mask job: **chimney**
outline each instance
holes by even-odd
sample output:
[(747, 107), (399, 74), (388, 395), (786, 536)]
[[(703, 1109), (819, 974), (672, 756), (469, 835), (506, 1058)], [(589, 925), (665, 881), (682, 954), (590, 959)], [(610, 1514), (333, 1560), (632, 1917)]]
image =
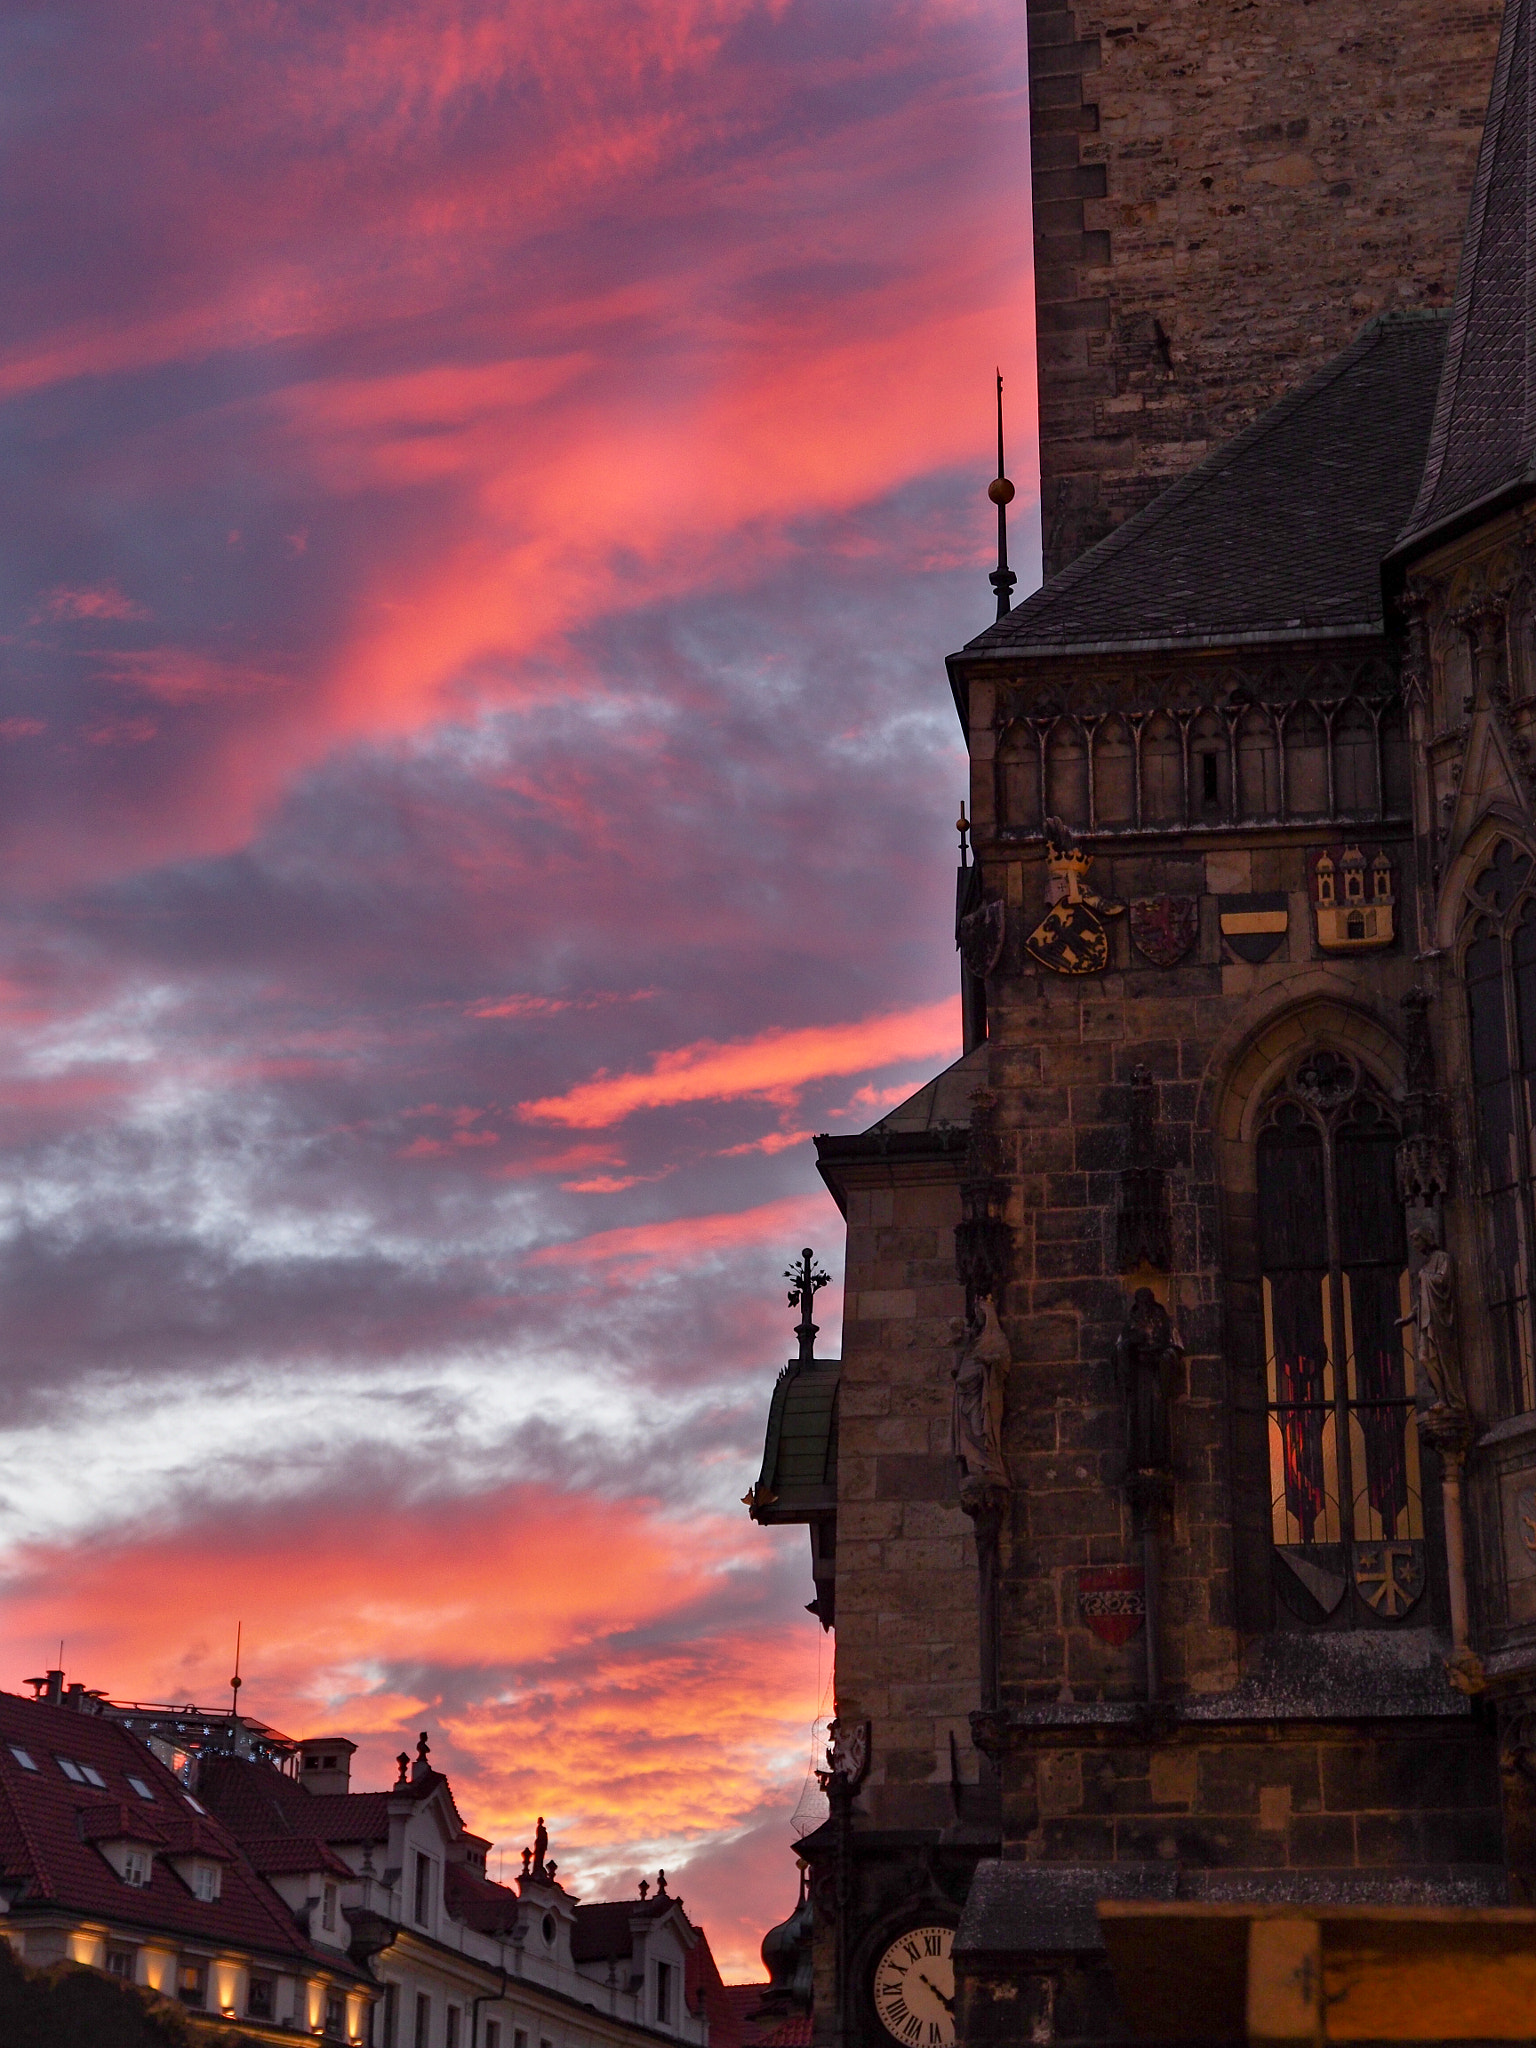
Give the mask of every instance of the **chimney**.
[(344, 1737), (334, 1736), (306, 1740), (301, 1744), (300, 1781), (309, 1792), (320, 1795), (345, 1794), (350, 1790), (350, 1760), (358, 1745)]

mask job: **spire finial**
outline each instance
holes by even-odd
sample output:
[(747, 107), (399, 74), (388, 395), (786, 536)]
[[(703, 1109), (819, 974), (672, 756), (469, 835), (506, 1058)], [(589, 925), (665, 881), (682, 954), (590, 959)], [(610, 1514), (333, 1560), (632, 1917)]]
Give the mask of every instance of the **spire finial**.
[(971, 822), (967, 815), (965, 800), (962, 799), (959, 816), (956, 821), (956, 829), (959, 836), (960, 865), (963, 870), (970, 866), (968, 838), (971, 828)]
[(240, 1675), (240, 1659), (243, 1622), (237, 1620), (237, 1639), (234, 1663), (234, 1673), (230, 1682), (232, 1695), (231, 1714), (232, 1722), (238, 1718), (238, 1693), (242, 1683)]
[(1011, 608), (1011, 594), (1017, 580), (1008, 563), (1006, 508), (1015, 495), (1014, 486), (1005, 473), (1002, 388), (1003, 381), (999, 368), (996, 374), (997, 446), (997, 477), (988, 485), (988, 496), (997, 508), (998, 532), (998, 566), (988, 579), (997, 595), (997, 620), (1003, 619)]
[(784, 1277), (793, 1283), (788, 1294), (788, 1306), (801, 1308), (801, 1319), (796, 1328), (799, 1345), (799, 1364), (814, 1364), (814, 1343), (819, 1327), (811, 1318), (815, 1294), (829, 1282), (829, 1276), (816, 1266), (812, 1247), (802, 1249), (800, 1261), (785, 1271)]

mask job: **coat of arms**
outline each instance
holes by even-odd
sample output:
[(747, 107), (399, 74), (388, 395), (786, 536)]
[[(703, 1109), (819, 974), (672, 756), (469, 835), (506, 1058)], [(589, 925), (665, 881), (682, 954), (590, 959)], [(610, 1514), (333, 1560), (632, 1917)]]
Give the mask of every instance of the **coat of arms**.
[(1251, 964), (1261, 964), (1276, 952), (1284, 939), (1288, 928), (1289, 900), (1285, 892), (1264, 892), (1220, 897), (1219, 902), (1220, 929), (1225, 943), (1236, 958)]
[(1367, 1541), (1354, 1544), (1354, 1582), (1360, 1595), (1377, 1614), (1388, 1620), (1398, 1619), (1414, 1605), (1424, 1590), (1425, 1574), (1422, 1542), (1412, 1541)]
[(1083, 1623), (1101, 1640), (1112, 1647), (1123, 1646), (1142, 1628), (1145, 1615), (1144, 1575), (1141, 1568), (1132, 1566), (1107, 1566), (1080, 1571), (1077, 1576), (1078, 1610)]
[(966, 971), (975, 978), (984, 980), (995, 971), (1001, 958), (1006, 934), (1006, 909), (1002, 900), (991, 900), (964, 917), (959, 925), (959, 946)]
[(1052, 816), (1045, 823), (1049, 876), (1047, 891), (1050, 908), (1025, 942), (1031, 957), (1054, 973), (1080, 975), (1102, 972), (1109, 962), (1109, 939), (1100, 915), (1119, 915), (1125, 906), (1097, 896), (1085, 884), (1093, 857), (1061, 820)]
[(1152, 897), (1132, 899), (1128, 906), (1128, 920), (1131, 937), (1138, 950), (1155, 965), (1166, 968), (1173, 966), (1187, 954), (1197, 939), (1199, 930), (1199, 898), (1195, 896), (1177, 896), (1164, 892)]
[(1313, 896), (1318, 946), (1325, 951), (1358, 951), (1388, 946), (1394, 937), (1395, 877), (1391, 860), (1382, 848), (1371, 850), (1354, 844), (1325, 848), (1313, 863)]

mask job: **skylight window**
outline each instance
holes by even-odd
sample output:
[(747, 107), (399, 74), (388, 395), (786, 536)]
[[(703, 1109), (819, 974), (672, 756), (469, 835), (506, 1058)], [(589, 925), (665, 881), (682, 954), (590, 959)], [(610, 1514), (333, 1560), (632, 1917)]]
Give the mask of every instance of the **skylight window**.
[(87, 1764), (79, 1767), (82, 1775), (87, 1782), (103, 1790), (107, 1789), (106, 1781), (97, 1769)]
[(72, 1760), (62, 1756), (57, 1756), (56, 1761), (64, 1775), (73, 1783), (85, 1783), (84, 1775), (79, 1766)]
[(24, 1749), (15, 1745), (10, 1745), (11, 1753), (21, 1767), (26, 1770), (36, 1772), (39, 1767), (29, 1753)]
[(127, 1777), (127, 1782), (131, 1789), (143, 1800), (153, 1802), (155, 1795), (143, 1779), (130, 1773)]

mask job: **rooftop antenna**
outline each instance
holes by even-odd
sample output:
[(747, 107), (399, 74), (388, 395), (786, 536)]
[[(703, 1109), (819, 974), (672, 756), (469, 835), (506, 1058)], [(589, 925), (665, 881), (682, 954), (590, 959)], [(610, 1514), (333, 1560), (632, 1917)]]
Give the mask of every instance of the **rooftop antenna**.
[(237, 1640), (235, 1658), (235, 1671), (230, 1682), (232, 1698), (231, 1711), (232, 1722), (238, 1719), (238, 1693), (242, 1682), (239, 1671), (243, 1621), (237, 1621)]
[(1011, 609), (1011, 595), (1017, 579), (1008, 564), (1006, 508), (1015, 495), (1015, 488), (1005, 474), (1003, 421), (1002, 378), (1000, 368), (996, 374), (997, 441), (997, 477), (988, 485), (988, 496), (997, 508), (998, 534), (998, 566), (988, 579), (997, 595), (997, 620), (1002, 620)]

